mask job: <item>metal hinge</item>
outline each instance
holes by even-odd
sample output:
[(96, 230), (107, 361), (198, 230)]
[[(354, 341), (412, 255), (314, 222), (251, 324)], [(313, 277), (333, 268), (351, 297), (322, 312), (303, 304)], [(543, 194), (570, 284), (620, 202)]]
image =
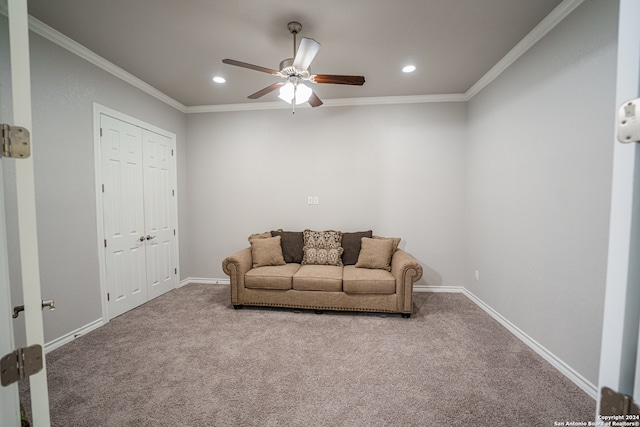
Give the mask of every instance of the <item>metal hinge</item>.
[[(632, 397), (617, 392), (607, 387), (603, 387), (601, 391), (601, 400), (600, 415), (613, 416), (640, 415), (640, 409), (637, 403), (633, 401)], [(635, 420), (639, 420), (636, 417)]]
[(617, 137), (619, 141), (623, 143), (640, 142), (640, 98), (639, 98), (625, 102), (619, 109), (618, 116)]
[(10, 126), (6, 124), (2, 124), (2, 151), (0, 157), (7, 157), (20, 159), (21, 158), (28, 158), (30, 155), (30, 136), (29, 132), (26, 128), (14, 126)]
[(0, 361), (0, 374), (2, 386), (7, 386), (39, 372), (43, 367), (43, 355), (42, 346), (38, 345), (34, 345), (26, 348), (19, 348), (13, 352), (3, 357)]
[(107, 301), (110, 301), (110, 293), (107, 293)]
[(174, 274), (178, 275), (177, 274), (177, 268), (174, 268)]

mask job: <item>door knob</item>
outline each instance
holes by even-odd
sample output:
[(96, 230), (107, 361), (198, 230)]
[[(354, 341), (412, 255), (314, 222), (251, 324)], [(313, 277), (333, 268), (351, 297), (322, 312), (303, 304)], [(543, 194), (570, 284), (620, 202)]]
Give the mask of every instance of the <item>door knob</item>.
[(138, 240), (141, 242), (144, 242), (145, 240), (145, 236), (140, 236)]
[(151, 240), (155, 238), (157, 236), (153, 236), (147, 235), (146, 238), (146, 240)]

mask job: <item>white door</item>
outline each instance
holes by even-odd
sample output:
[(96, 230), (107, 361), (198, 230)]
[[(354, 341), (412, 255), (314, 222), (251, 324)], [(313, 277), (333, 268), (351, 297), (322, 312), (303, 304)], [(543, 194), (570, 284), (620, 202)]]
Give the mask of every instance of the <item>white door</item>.
[(148, 298), (151, 299), (163, 294), (175, 287), (174, 247), (175, 235), (173, 212), (174, 191), (172, 187), (173, 179), (173, 159), (174, 146), (171, 138), (144, 129), (143, 133), (145, 222), (146, 236)]
[(146, 240), (144, 226), (144, 210), (142, 130), (138, 127), (107, 116), (101, 115), (101, 147), (104, 218), (104, 236), (106, 275), (108, 294), (108, 310), (110, 319), (147, 302), (146, 271), (146, 256), (145, 252)]
[[(638, 348), (640, 313), (640, 265), (638, 261), (638, 251), (640, 247), (640, 238), (638, 226), (640, 222), (640, 147), (638, 143), (620, 144), (614, 134), (612, 139), (614, 146), (614, 156), (608, 261), (599, 376), (599, 389), (605, 386), (624, 394), (634, 396), (636, 401), (640, 401), (640, 352)], [(637, 20), (640, 15), (640, 3), (636, 0), (619, 0), (620, 10), (618, 45), (616, 101), (617, 106), (640, 96), (640, 27)]]
[(113, 318), (175, 288), (177, 280), (175, 213), (174, 165), (175, 139), (122, 120), (107, 114), (100, 114), (100, 162), (105, 258), (104, 256), (108, 319)]
[[(42, 318), (42, 303), (40, 285), (34, 178), (34, 153), (37, 145), (32, 134), (31, 145), (31, 156), (27, 158), (7, 161), (15, 161), (18, 226), (22, 278), (23, 298), (27, 346), (40, 345), (44, 349), (44, 334)], [(32, 130), (31, 93), (27, 0), (8, 0), (8, 6), (13, 122), (8, 124), (19, 126)], [(3, 196), (2, 192), (0, 207), (0, 264), (3, 268), (0, 274), (0, 295), (3, 300), (0, 309), (0, 319), (2, 323), (0, 337), (0, 348), (2, 357), (14, 348), (6, 348), (13, 345), (12, 320), (7, 311), (10, 300), (8, 277)], [(50, 423), (46, 369), (46, 364), (43, 356), (43, 367), (40, 372), (29, 377), (33, 418), (33, 425), (47, 427)], [(0, 392), (3, 425), (18, 425), (17, 400), (17, 387), (13, 385)]]

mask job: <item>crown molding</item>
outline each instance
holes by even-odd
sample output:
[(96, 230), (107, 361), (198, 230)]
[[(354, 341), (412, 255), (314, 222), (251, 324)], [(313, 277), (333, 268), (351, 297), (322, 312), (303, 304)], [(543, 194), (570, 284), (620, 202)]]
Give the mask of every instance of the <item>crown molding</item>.
[[(581, 4), (585, 0), (564, 0), (496, 64), (470, 88), (464, 94), (451, 94), (371, 97), (334, 99), (325, 100), (323, 106), (328, 107), (382, 105), (447, 102), (466, 102), (470, 100), (492, 82)], [(29, 15), (29, 28), (35, 33), (75, 54), (116, 77), (126, 82), (183, 113), (201, 113), (287, 109), (292, 107), (288, 104), (279, 102), (264, 102), (193, 106), (186, 106), (83, 46), (44, 23)], [(6, 9), (0, 5), (0, 13), (6, 15)], [(305, 104), (295, 108), (311, 108)]]
[[(465, 102), (468, 100), (465, 94), (441, 94), (439, 95), (392, 96), (354, 98), (328, 99), (323, 101), (323, 107), (363, 106), (376, 105), (425, 103), (460, 102)], [(196, 106), (186, 107), (186, 113), (203, 113), (222, 112), (245, 111), (283, 109), (292, 109), (291, 105), (281, 102), (257, 102), (253, 103), (231, 104)], [(296, 109), (311, 108), (308, 104), (296, 106)]]
[(29, 28), (35, 33), (54, 43), (120, 79), (126, 82), (172, 107), (184, 113), (186, 112), (186, 106), (170, 97), (147, 83), (98, 55), (92, 51), (39, 20), (29, 15)]
[(465, 93), (465, 97), (470, 100), (484, 88), (492, 82), (510, 66), (571, 13), (575, 9), (585, 0), (564, 0), (515, 46)]

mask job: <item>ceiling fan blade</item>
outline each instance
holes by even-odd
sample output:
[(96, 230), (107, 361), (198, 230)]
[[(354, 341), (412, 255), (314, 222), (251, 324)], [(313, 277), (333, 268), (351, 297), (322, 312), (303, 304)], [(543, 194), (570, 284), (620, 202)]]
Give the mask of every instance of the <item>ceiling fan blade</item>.
[(362, 86), (365, 82), (364, 76), (357, 76), (337, 75), (321, 74), (316, 75), (312, 75), (311, 80), (315, 83), (319, 83), (352, 85), (357, 85)]
[(257, 99), (281, 87), (287, 83), (283, 82), (277, 82), (253, 94), (248, 96), (249, 99)]
[(311, 106), (312, 107), (317, 107), (323, 104), (323, 103), (319, 97), (314, 93), (316, 92), (312, 92), (312, 93), (308, 101), (308, 102)]
[(303, 70), (307, 70), (319, 50), (321, 45), (313, 39), (307, 38), (302, 38), (300, 45), (294, 59), (293, 66), (296, 68)]
[(237, 66), (263, 72), (274, 75), (278, 75), (278, 71), (271, 69), (255, 65), (234, 60), (230, 59), (223, 59), (222, 62), (226, 64)]

